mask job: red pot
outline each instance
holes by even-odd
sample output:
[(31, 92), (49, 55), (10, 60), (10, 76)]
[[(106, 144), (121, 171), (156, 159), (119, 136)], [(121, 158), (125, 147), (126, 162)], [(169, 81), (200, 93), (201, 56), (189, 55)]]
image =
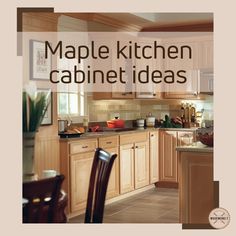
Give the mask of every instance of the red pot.
[(107, 121), (107, 127), (110, 128), (124, 128), (125, 124), (124, 120), (120, 119), (114, 119)]

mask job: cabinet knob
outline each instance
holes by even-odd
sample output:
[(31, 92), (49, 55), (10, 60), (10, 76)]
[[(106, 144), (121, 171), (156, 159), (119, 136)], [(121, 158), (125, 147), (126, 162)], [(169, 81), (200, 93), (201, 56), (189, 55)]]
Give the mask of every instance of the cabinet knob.
[(105, 143), (107, 144), (111, 144), (113, 142), (109, 141), (107, 142)]
[(138, 146), (134, 147), (137, 148), (138, 148)]
[(86, 146), (82, 146), (82, 148), (88, 148), (87, 144)]

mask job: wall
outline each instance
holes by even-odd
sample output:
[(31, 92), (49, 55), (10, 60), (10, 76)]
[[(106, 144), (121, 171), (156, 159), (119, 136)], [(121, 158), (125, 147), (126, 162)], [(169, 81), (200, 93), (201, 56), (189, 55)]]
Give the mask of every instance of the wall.
[(176, 116), (180, 116), (180, 110), (182, 102), (187, 103), (193, 103), (196, 107), (196, 111), (202, 111), (204, 108), (204, 112), (203, 114), (205, 119), (209, 120), (213, 120), (213, 97), (209, 96), (204, 100), (170, 100), (172, 99), (166, 100), (121, 100), (93, 100), (92, 97), (89, 97), (88, 102), (89, 117), (89, 121), (93, 122), (94, 121), (105, 121), (109, 119), (113, 118), (118, 115), (123, 119), (128, 120), (134, 120), (141, 117), (145, 118), (150, 111), (157, 119), (163, 119), (166, 114), (172, 117)]

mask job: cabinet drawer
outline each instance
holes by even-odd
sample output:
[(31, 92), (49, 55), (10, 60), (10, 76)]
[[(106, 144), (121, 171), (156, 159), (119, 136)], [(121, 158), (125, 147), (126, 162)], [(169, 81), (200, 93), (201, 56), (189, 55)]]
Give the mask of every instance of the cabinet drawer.
[(115, 147), (119, 146), (118, 145), (118, 136), (108, 136), (110, 137), (105, 137), (99, 138), (99, 147), (103, 148), (104, 149)]
[(142, 132), (138, 133), (124, 134), (120, 135), (120, 145), (133, 143), (138, 142), (144, 142), (148, 140), (148, 132)]
[(97, 139), (87, 139), (89, 140), (85, 140), (73, 143), (70, 143), (70, 154), (74, 154), (78, 153), (91, 151), (95, 151), (95, 150), (97, 147)]

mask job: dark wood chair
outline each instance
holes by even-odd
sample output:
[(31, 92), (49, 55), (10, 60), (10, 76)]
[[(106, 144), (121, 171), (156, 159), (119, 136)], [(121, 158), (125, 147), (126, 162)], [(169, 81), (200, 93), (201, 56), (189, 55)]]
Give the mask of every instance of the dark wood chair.
[(95, 152), (94, 158), (91, 171), (87, 202), (85, 217), (85, 223), (102, 223), (103, 221), (103, 217), (105, 201), (108, 183), (110, 175), (114, 161), (117, 156), (117, 154), (111, 154), (100, 148), (97, 148)]
[(26, 201), (23, 207), (23, 223), (58, 223), (57, 217), (58, 203), (60, 196), (61, 186), (64, 179), (64, 175), (57, 175), (56, 177), (48, 178), (36, 181), (32, 181), (23, 183), (23, 197)]

